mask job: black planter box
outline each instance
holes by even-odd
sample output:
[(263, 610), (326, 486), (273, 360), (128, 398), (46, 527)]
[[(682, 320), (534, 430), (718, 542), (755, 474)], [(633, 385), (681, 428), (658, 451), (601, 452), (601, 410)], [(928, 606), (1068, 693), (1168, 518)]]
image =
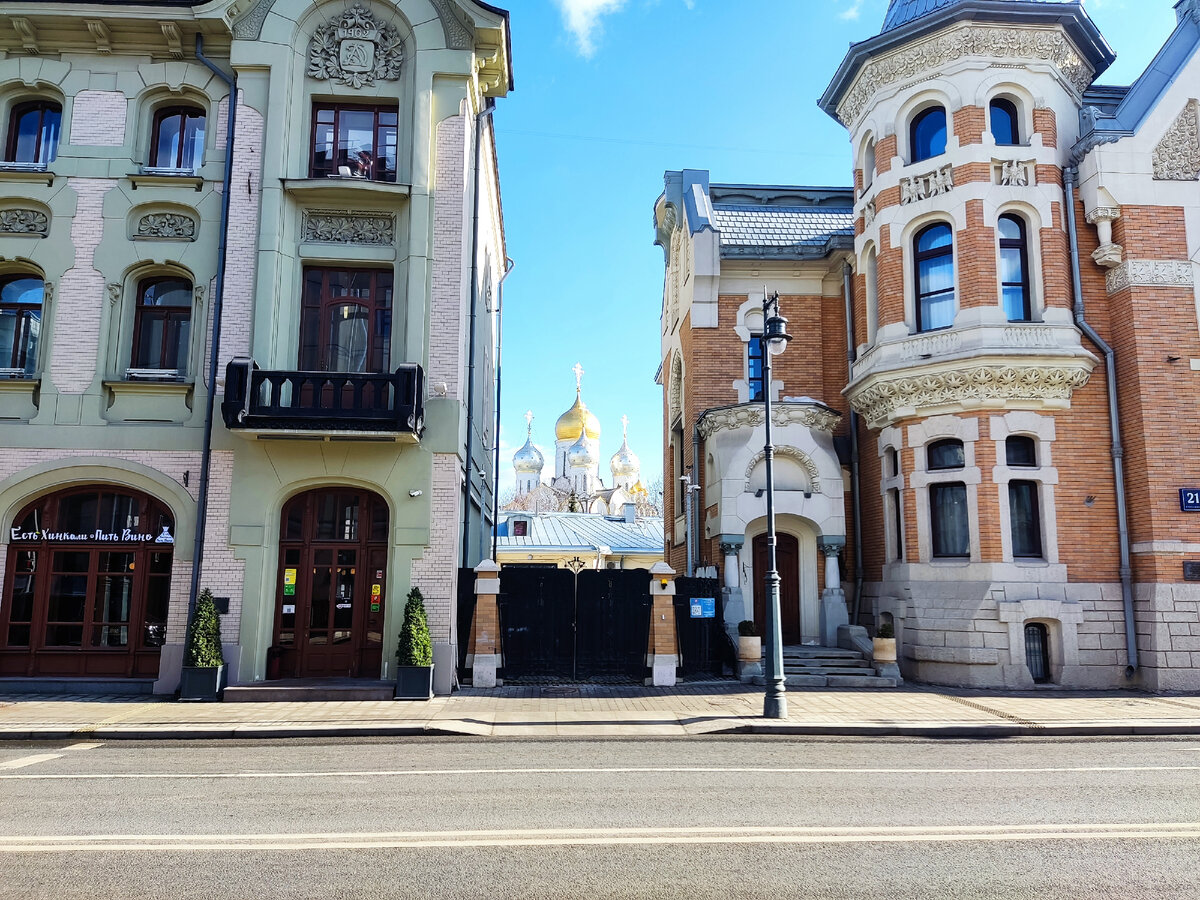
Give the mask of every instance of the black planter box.
[(397, 666), (397, 679), (394, 698), (400, 700), (428, 700), (433, 698), (433, 690), (432, 686), (433, 666)]
[(201, 701), (214, 702), (221, 699), (226, 685), (226, 667), (223, 665), (218, 667), (183, 667), (181, 672), (180, 693), (180, 701)]

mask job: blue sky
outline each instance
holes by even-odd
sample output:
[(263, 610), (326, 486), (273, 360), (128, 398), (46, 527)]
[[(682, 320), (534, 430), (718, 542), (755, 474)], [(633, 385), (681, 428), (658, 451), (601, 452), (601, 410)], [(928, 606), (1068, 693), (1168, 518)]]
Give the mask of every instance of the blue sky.
[[(622, 414), (630, 416), (630, 443), (642, 460), (644, 481), (661, 473), (661, 389), (652, 381), (660, 360), (659, 320), (663, 272), (663, 253), (653, 245), (651, 215), (666, 169), (709, 168), (714, 181), (784, 184), (850, 184), (850, 151), (844, 130), (815, 107), (850, 43), (876, 33), (886, 11), (884, 0), (511, 0), (516, 89), (500, 106), (496, 118), (509, 254), (518, 264), (506, 285), (501, 487), (512, 487), (511, 455), (524, 442), (526, 409), (535, 412), (535, 441), (552, 447), (554, 422), (573, 402), (575, 362), (584, 365), (584, 399), (602, 422), (603, 477), (609, 481), (608, 459), (620, 444)], [(1087, 8), (1119, 56), (1101, 82), (1127, 84), (1141, 73), (1175, 26), (1173, 0), (1088, 0)]]

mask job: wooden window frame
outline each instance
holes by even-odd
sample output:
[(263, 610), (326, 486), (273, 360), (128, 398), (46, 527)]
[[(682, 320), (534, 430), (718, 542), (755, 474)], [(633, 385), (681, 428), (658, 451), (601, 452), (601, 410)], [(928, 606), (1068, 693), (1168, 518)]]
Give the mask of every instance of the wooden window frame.
[[(151, 142), (149, 158), (149, 165), (153, 168), (195, 171), (202, 166), (204, 153), (202, 145), (200, 159), (192, 161), (192, 165), (184, 166), (183, 161), (185, 146), (183, 135), (187, 118), (198, 118), (203, 122), (205, 135), (207, 136), (207, 113), (203, 108), (195, 105), (182, 104), (163, 107), (156, 110), (152, 119)], [(175, 116), (181, 116), (179, 148), (174, 162), (168, 164), (159, 158), (159, 141), (161, 125), (165, 120)]]
[[(190, 371), (190, 329), (193, 311), (193, 284), (189, 279), (175, 275), (160, 275), (142, 279), (138, 284), (134, 321), (133, 340), (130, 357), (132, 369), (175, 371), (182, 377)], [(189, 327), (189, 338), (185, 345), (177, 348), (178, 362), (183, 363), (174, 367), (166, 365), (169, 329), (164, 327), (162, 341), (159, 348), (157, 364), (152, 365), (138, 356), (142, 333), (147, 320), (161, 318), (166, 325), (186, 319)], [(151, 287), (174, 280), (187, 286), (188, 301), (186, 305), (164, 306), (145, 306), (146, 293)]]
[[(62, 104), (56, 101), (47, 99), (35, 99), (16, 104), (11, 108), (5, 151), (4, 162), (41, 165), (47, 165), (56, 159), (58, 146), (61, 136)], [(24, 116), (36, 110), (39, 114), (37, 148), (33, 160), (16, 160), (16, 154), (19, 137), (19, 123)], [(52, 110), (59, 116), (59, 131), (54, 142), (54, 146), (44, 162), (42, 160), (46, 113)]]
[[(395, 274), (393, 269), (384, 267), (312, 265), (303, 267), (300, 335), (297, 358), (300, 371), (330, 372), (331, 343), (324, 332), (330, 309), (346, 304), (355, 304), (367, 308), (371, 330), (366, 372), (376, 374), (388, 373), (391, 362), (393, 317), (395, 305)], [(371, 277), (370, 300), (366, 303), (360, 298), (331, 294), (330, 277), (336, 273), (367, 274)], [(319, 343), (316, 360), (306, 357), (305, 339), (314, 314), (316, 318), (316, 326)], [(310, 275), (321, 273), (320, 297), (315, 303), (311, 301), (309, 286)], [(381, 314), (386, 314), (387, 326), (384, 334), (375, 328)], [(386, 288), (380, 284), (381, 277), (390, 280)], [(382, 299), (390, 289), (390, 298), (385, 304)]]
[[(331, 102), (313, 102), (312, 109), (309, 146), (310, 153), (309, 178), (338, 177), (336, 156), (340, 117), (343, 112), (368, 112), (373, 114), (372, 143), (373, 162), (385, 158), (381, 151), (380, 130), (391, 127), (395, 132), (396, 158), (396, 169), (382, 177), (376, 177), (374, 171), (367, 175), (355, 176), (364, 180), (395, 184), (398, 180), (399, 158), (399, 106), (363, 104), (347, 104)], [(317, 170), (317, 132), (320, 125), (319, 114), (323, 111), (332, 111), (335, 159), (330, 163), (331, 171)], [(380, 125), (380, 114), (390, 114), (396, 116), (396, 124), (392, 126)]]
[[(35, 273), (18, 272), (0, 276), (0, 292), (10, 283), (26, 279), (33, 279), (41, 282), (43, 290), (42, 301), (35, 307), (29, 304), (0, 302), (0, 313), (13, 312), (17, 317), (17, 326), (14, 331), (12, 347), (0, 347), (0, 368), (20, 369), (28, 374), (37, 368), (36, 350), (32, 369), (28, 363), (30, 332), (28, 313), (36, 309), (39, 315), (38, 321), (44, 324), (45, 296), (45, 280)], [(39, 348), (42, 339), (39, 334)]]

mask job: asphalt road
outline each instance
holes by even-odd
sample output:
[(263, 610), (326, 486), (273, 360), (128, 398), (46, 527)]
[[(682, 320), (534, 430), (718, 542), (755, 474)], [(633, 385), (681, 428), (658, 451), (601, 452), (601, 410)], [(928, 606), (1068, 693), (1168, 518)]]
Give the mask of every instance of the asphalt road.
[(0, 898), (172, 898), (298, 898), (709, 898), (1150, 898), (1200, 898), (1200, 742), (1195, 739), (963, 742), (760, 739), (733, 737), (713, 740), (532, 742), (476, 740), (61, 744), (0, 744)]

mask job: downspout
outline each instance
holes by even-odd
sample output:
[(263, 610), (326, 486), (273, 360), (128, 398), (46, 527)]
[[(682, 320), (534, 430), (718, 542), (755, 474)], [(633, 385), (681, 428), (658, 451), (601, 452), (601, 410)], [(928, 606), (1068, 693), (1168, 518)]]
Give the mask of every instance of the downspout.
[(495, 415), (494, 438), (494, 470), (492, 522), (492, 561), (497, 561), (500, 466), (500, 442), (503, 332), (503, 299), (504, 283), (515, 268), (515, 262), (509, 257), (506, 261), (506, 268), (497, 285), (497, 326)]
[(484, 109), (475, 116), (474, 176), (473, 210), (471, 252), (471, 277), (467, 380), (467, 411), (465, 448), (464, 505), (462, 529), (461, 567), (468, 567), (469, 555), (473, 457), (473, 436), (475, 412), (475, 378), (478, 292), (478, 257), (480, 222), (479, 218), (480, 202), (482, 142), (484, 121), (494, 113), (496, 100), (489, 98)]
[(1119, 408), (1115, 351), (1086, 321), (1085, 314), (1075, 209), (1075, 191), (1079, 169), (1073, 164), (1064, 170), (1067, 205), (1067, 219), (1074, 294), (1074, 317), (1077, 326), (1103, 354), (1105, 359), (1109, 412), (1112, 435), (1111, 453), (1113, 464), (1119, 536), (1120, 568), (1128, 665), (1125, 676), (1132, 679), (1139, 667), (1139, 659), (1133, 594), (1130, 539), (1128, 525), (1128, 515)]
[(211, 469), (212, 440), (222, 323), (223, 299), (227, 261), (227, 252), (236, 132), (237, 86), (236, 75), (229, 76), (203, 54), (203, 34), (196, 35), (195, 57), (230, 88), (227, 118), (227, 133), (222, 201), (222, 225), (219, 237), (217, 274), (211, 314), (213, 321), (211, 339), (202, 458), (198, 494), (193, 563), (188, 603), (187, 623), (189, 627), (194, 618), (199, 591), (205, 542)]
[[(696, 490), (692, 508), (692, 526), (694, 538), (691, 544), (692, 557), (689, 561), (688, 576), (692, 576), (698, 567), (700, 560), (700, 550), (702, 515), (701, 490)], [(702, 485), (701, 472), (700, 439), (698, 421), (693, 430), (693, 478), (692, 483), (698, 487)]]
[[(862, 501), (860, 481), (859, 417), (851, 405), (849, 419), (851, 446), (851, 468), (852, 512), (854, 523), (854, 551), (855, 581), (854, 610), (851, 624), (858, 626), (864, 581), (864, 555), (862, 541)], [(848, 261), (844, 265), (844, 293), (847, 335), (848, 385), (854, 379), (854, 365), (857, 359), (852, 284), (852, 267)]]

